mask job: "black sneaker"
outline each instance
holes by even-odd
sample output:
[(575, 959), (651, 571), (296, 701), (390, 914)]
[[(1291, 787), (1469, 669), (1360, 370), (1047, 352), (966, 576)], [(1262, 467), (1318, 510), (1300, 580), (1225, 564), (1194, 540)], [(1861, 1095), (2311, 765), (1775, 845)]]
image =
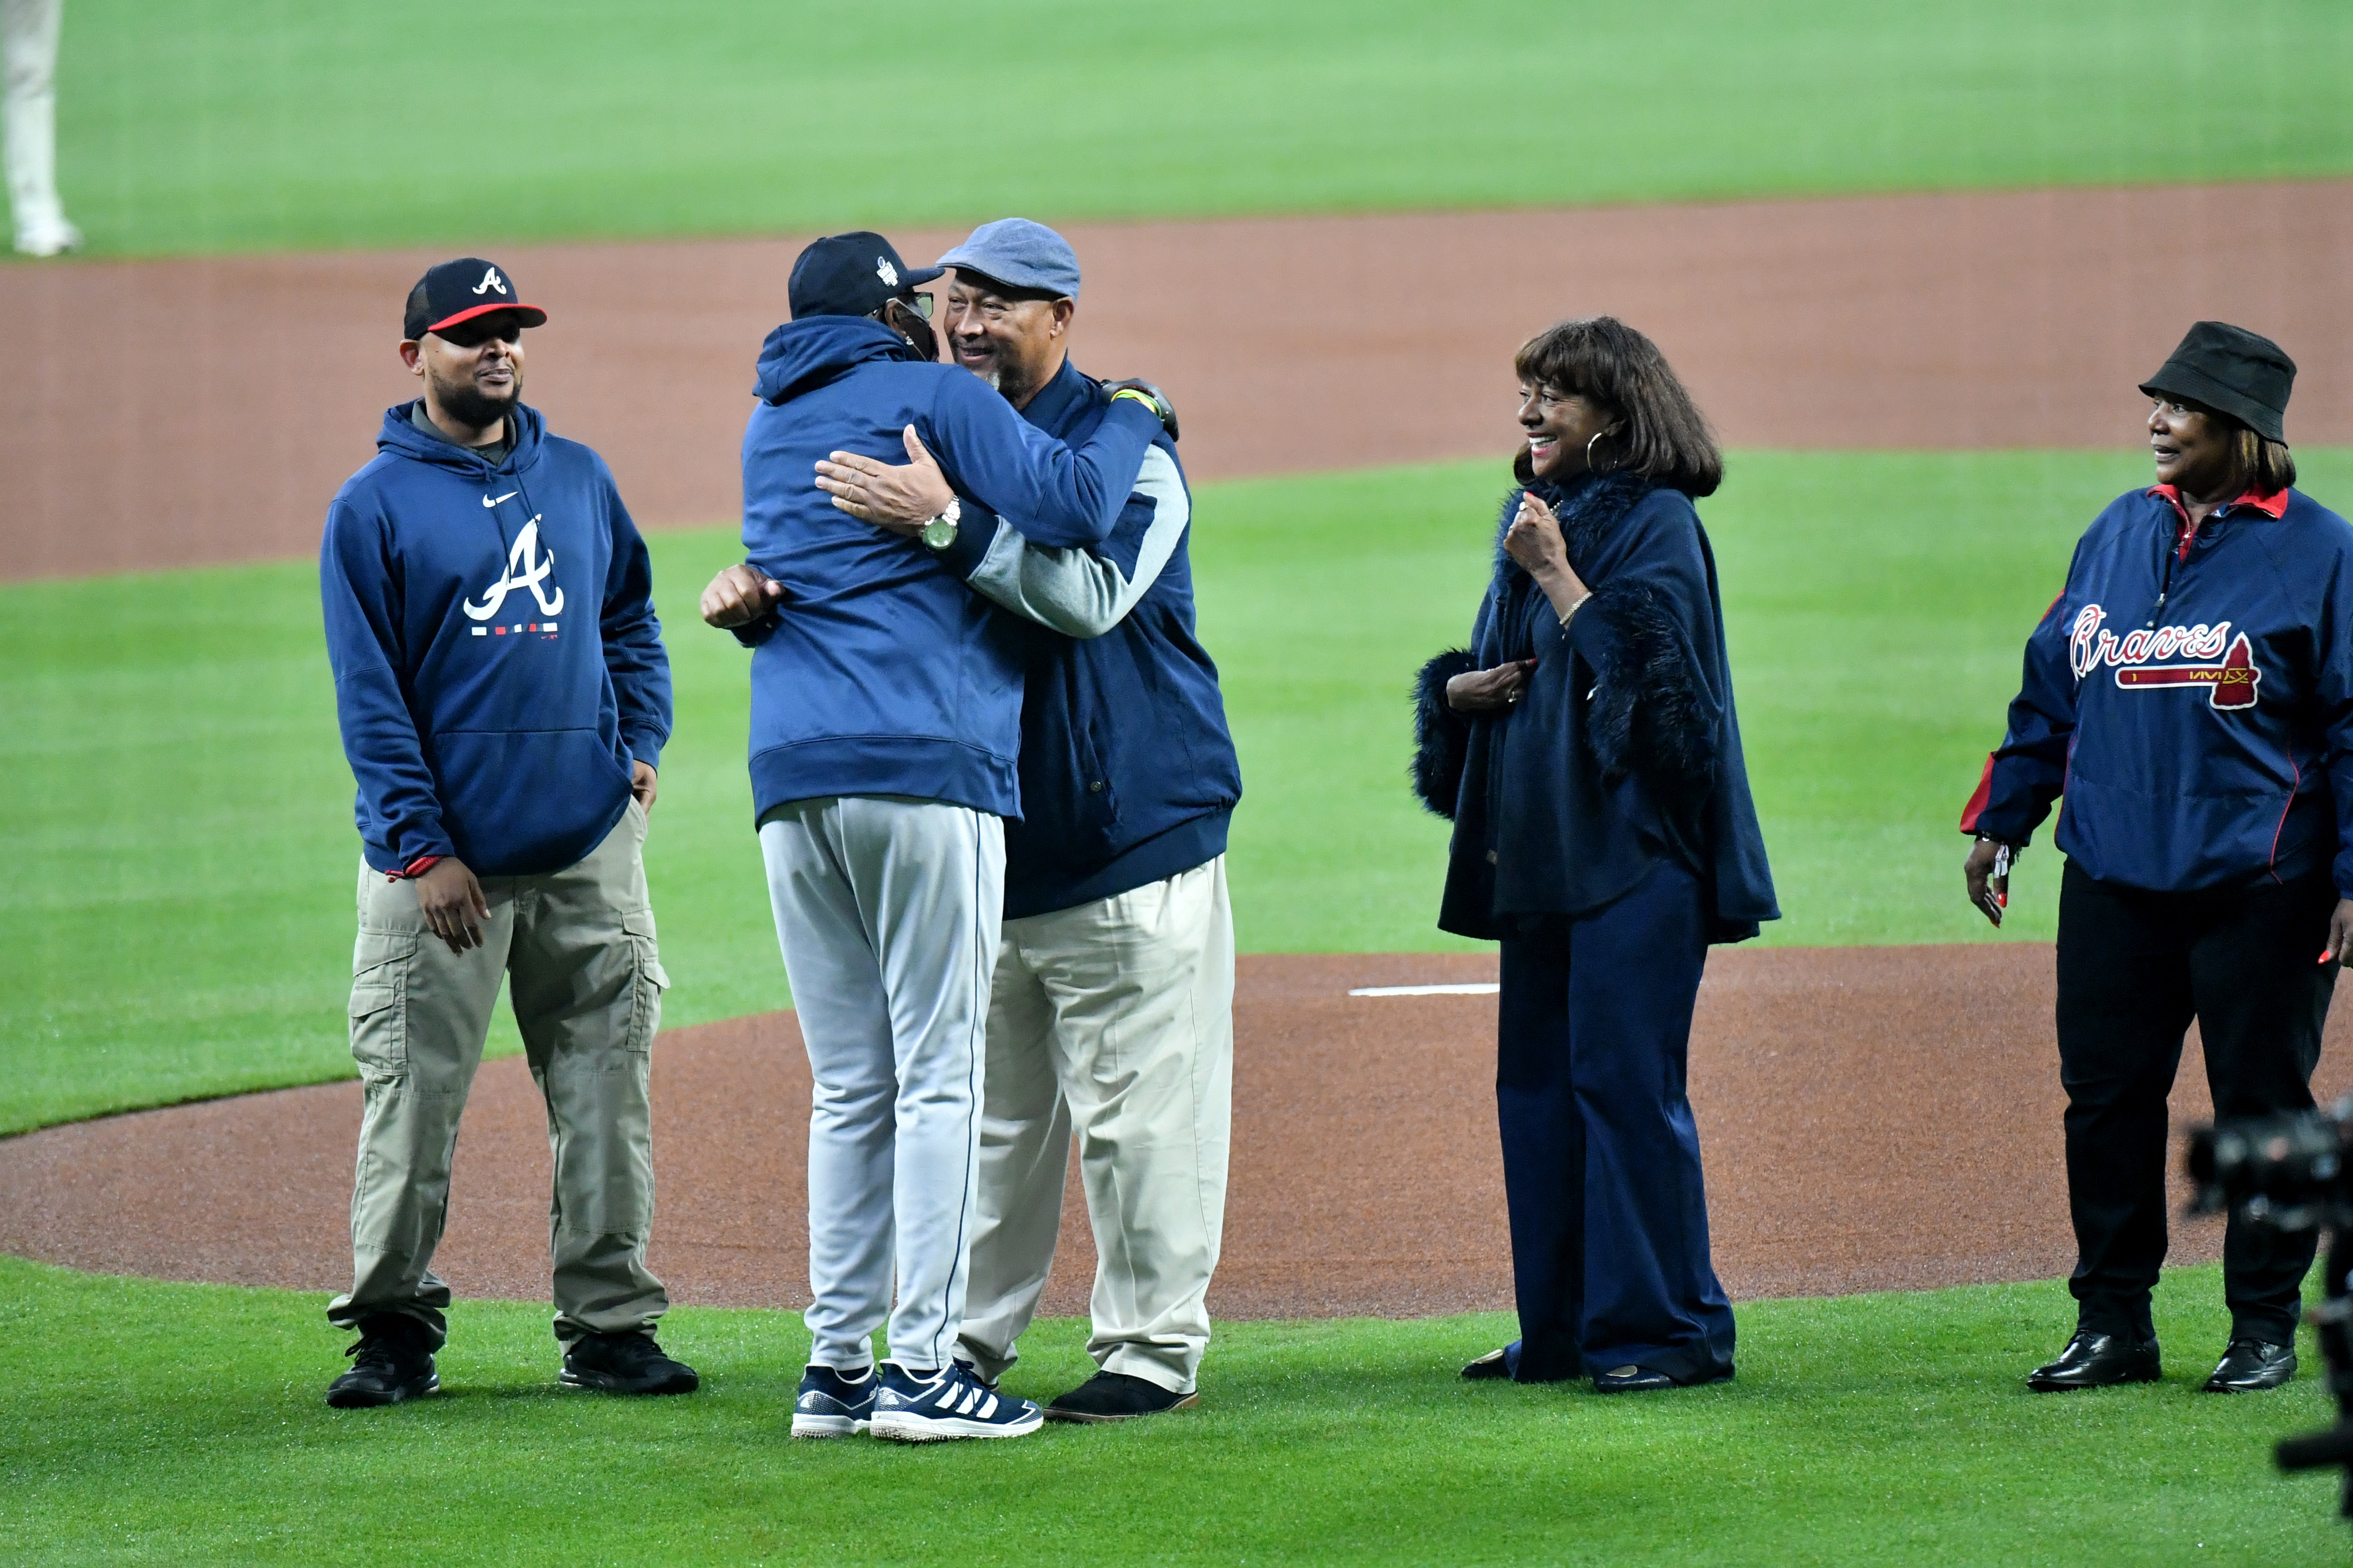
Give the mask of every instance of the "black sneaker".
[(628, 1394), (668, 1394), (690, 1393), (699, 1388), (699, 1377), (692, 1369), (663, 1353), (649, 1331), (616, 1333), (586, 1333), (572, 1341), (565, 1351), (560, 1381), (566, 1386)]
[(344, 1352), (355, 1358), (352, 1368), (334, 1380), (325, 1396), (328, 1406), (339, 1409), (366, 1408), (393, 1405), (435, 1394), (440, 1386), (426, 1329), (406, 1316), (387, 1313), (369, 1316), (357, 1326), (362, 1338)]
[(1044, 1410), (1049, 1420), (1076, 1423), (1113, 1422), (1191, 1407), (1198, 1404), (1198, 1393), (1176, 1393), (1138, 1377), (1106, 1371), (1099, 1372), (1085, 1384), (1055, 1398)]

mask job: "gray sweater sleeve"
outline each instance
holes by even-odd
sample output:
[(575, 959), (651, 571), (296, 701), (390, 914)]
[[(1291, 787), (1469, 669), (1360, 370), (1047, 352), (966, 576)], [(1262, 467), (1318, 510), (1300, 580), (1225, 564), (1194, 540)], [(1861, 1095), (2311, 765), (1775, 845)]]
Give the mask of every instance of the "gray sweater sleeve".
[(1149, 500), (1154, 510), (1130, 573), (1105, 555), (1083, 549), (1030, 544), (1012, 520), (1000, 519), (985, 557), (967, 580), (972, 588), (1009, 611), (1074, 638), (1099, 637), (1119, 623), (1151, 587), (1174, 552), (1189, 521), (1189, 500), (1173, 458), (1155, 447), (1146, 452), (1133, 494)]

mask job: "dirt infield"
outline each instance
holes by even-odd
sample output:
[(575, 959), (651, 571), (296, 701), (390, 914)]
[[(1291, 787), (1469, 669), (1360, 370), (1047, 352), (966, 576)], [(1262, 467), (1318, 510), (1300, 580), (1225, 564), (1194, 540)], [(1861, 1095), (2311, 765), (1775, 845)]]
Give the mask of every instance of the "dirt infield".
[[(1563, 315), (1610, 310), (1655, 335), (1731, 443), (1807, 448), (2131, 446), (2138, 437), (2135, 386), (2196, 317), (2221, 316), (2277, 336), (2300, 362), (2293, 439), (2353, 442), (2353, 300), (2341, 277), (2353, 246), (2353, 181), (2218, 187), (1933, 195), (1575, 211), (1071, 226), (1087, 272), (1076, 353), (1099, 374), (1150, 374), (1170, 388), (1183, 412), (1187, 463), (1202, 479), (1503, 453), (1512, 445), (1509, 353), (1522, 336)], [(382, 408), (414, 393), (393, 352), (400, 300), (431, 256), (417, 252), (0, 267), (0, 341), (12, 384), (0, 430), (0, 579), (309, 554), (329, 497), (369, 454)], [(737, 515), (737, 453), (758, 341), (784, 314), (784, 283), (797, 239), (494, 248), (554, 319), (530, 340), (530, 395), (560, 430), (603, 450), (639, 519), (655, 526), (725, 521)], [(904, 231), (893, 237), (909, 258), (934, 256), (961, 234)]]
[[(1717, 1267), (1736, 1299), (2060, 1276), (2073, 1264), (2061, 1169), (2050, 948), (2023, 945), (1719, 951), (1711, 960), (1693, 1042), (1691, 1084), (1706, 1156)], [(1399, 1316), (1509, 1306), (1512, 1294), (1493, 1110), (1493, 997), (1350, 998), (1351, 987), (1493, 979), (1488, 955), (1242, 958), (1238, 1008), (1235, 1137), (1226, 1250), (1210, 1301), (1221, 1317)], [(360, 1097), (350, 1082), (56, 1127), (0, 1143), (0, 1250), (100, 1271), (328, 1290), (349, 1281), (345, 1215)], [(656, 1053), (657, 1268), (682, 1302), (785, 1306), (805, 1303), (807, 1068), (790, 1014), (668, 1033)], [(465, 1126), (441, 1269), (461, 1296), (543, 1300), (549, 1168), (543, 1117), (523, 1063), (509, 1058), (483, 1069)], [(1046, 1307), (1082, 1314), (1093, 1254), (1074, 1188)], [(2339, 1009), (2316, 1088), (2331, 1095), (2353, 1085), (2347, 1010)], [(2194, 1040), (2173, 1105), (2179, 1122), (2209, 1113)], [(2218, 1222), (2179, 1223), (2175, 1261), (2219, 1256)]]

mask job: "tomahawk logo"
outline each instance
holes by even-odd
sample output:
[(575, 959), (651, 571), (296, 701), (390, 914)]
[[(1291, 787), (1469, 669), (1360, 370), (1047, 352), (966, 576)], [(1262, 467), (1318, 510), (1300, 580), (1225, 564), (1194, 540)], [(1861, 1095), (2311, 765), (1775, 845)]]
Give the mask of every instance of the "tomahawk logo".
[(886, 287), (895, 290), (900, 283), (897, 272), (887, 258), (877, 257), (876, 261), (876, 269), (877, 275)]
[[(2115, 668), (2115, 684), (2124, 690), (2205, 687), (2211, 706), (2218, 710), (2254, 708), (2262, 673), (2253, 661), (2250, 638), (2242, 632), (2231, 638), (2231, 622), (2136, 629), (2121, 637), (2102, 628), (2105, 611), (2092, 604), (2081, 611), (2070, 630), (2071, 662), (2079, 681), (2105, 666)], [(2179, 658), (2210, 661), (2221, 655), (2221, 663), (2161, 663)]]
[(489, 266), (481, 281), (470, 290), (474, 295), (480, 296), (491, 290), (494, 290), (502, 296), (506, 295), (509, 291), (505, 283), (501, 278), (494, 266)]
[(497, 614), (512, 590), (529, 589), (543, 616), (552, 617), (561, 615), (565, 595), (559, 586), (551, 593), (545, 586), (554, 567), (553, 552), (541, 555), (537, 514), (520, 531), (510, 552), (503, 577), (486, 589), (482, 604), (467, 601), (461, 606), (470, 619), (486, 622)]

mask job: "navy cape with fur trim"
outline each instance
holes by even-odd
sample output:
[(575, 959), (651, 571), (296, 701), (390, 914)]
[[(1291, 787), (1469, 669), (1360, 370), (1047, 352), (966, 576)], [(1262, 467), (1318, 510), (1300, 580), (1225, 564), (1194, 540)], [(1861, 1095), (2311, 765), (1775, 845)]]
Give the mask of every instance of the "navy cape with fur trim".
[[(1487, 940), (1519, 934), (1528, 918), (1587, 915), (1625, 894), (1663, 857), (1686, 865), (1705, 887), (1711, 942), (1743, 941), (1779, 914), (1747, 781), (1733, 699), (1712, 548), (1687, 496), (1631, 476), (1607, 475), (1529, 486), (1560, 517), (1571, 567), (1595, 591), (1565, 634), (1546, 595), (1501, 547), (1523, 491), (1507, 495), (1500, 516), (1494, 577), (1474, 623), (1472, 647), (1431, 659), (1418, 680), (1415, 787), (1426, 805), (1456, 823), (1439, 925), (1448, 932)], [(1447, 708), (1442, 689), (1453, 674), (1530, 658), (1539, 661), (1521, 702), (1501, 714), (1467, 718)]]

